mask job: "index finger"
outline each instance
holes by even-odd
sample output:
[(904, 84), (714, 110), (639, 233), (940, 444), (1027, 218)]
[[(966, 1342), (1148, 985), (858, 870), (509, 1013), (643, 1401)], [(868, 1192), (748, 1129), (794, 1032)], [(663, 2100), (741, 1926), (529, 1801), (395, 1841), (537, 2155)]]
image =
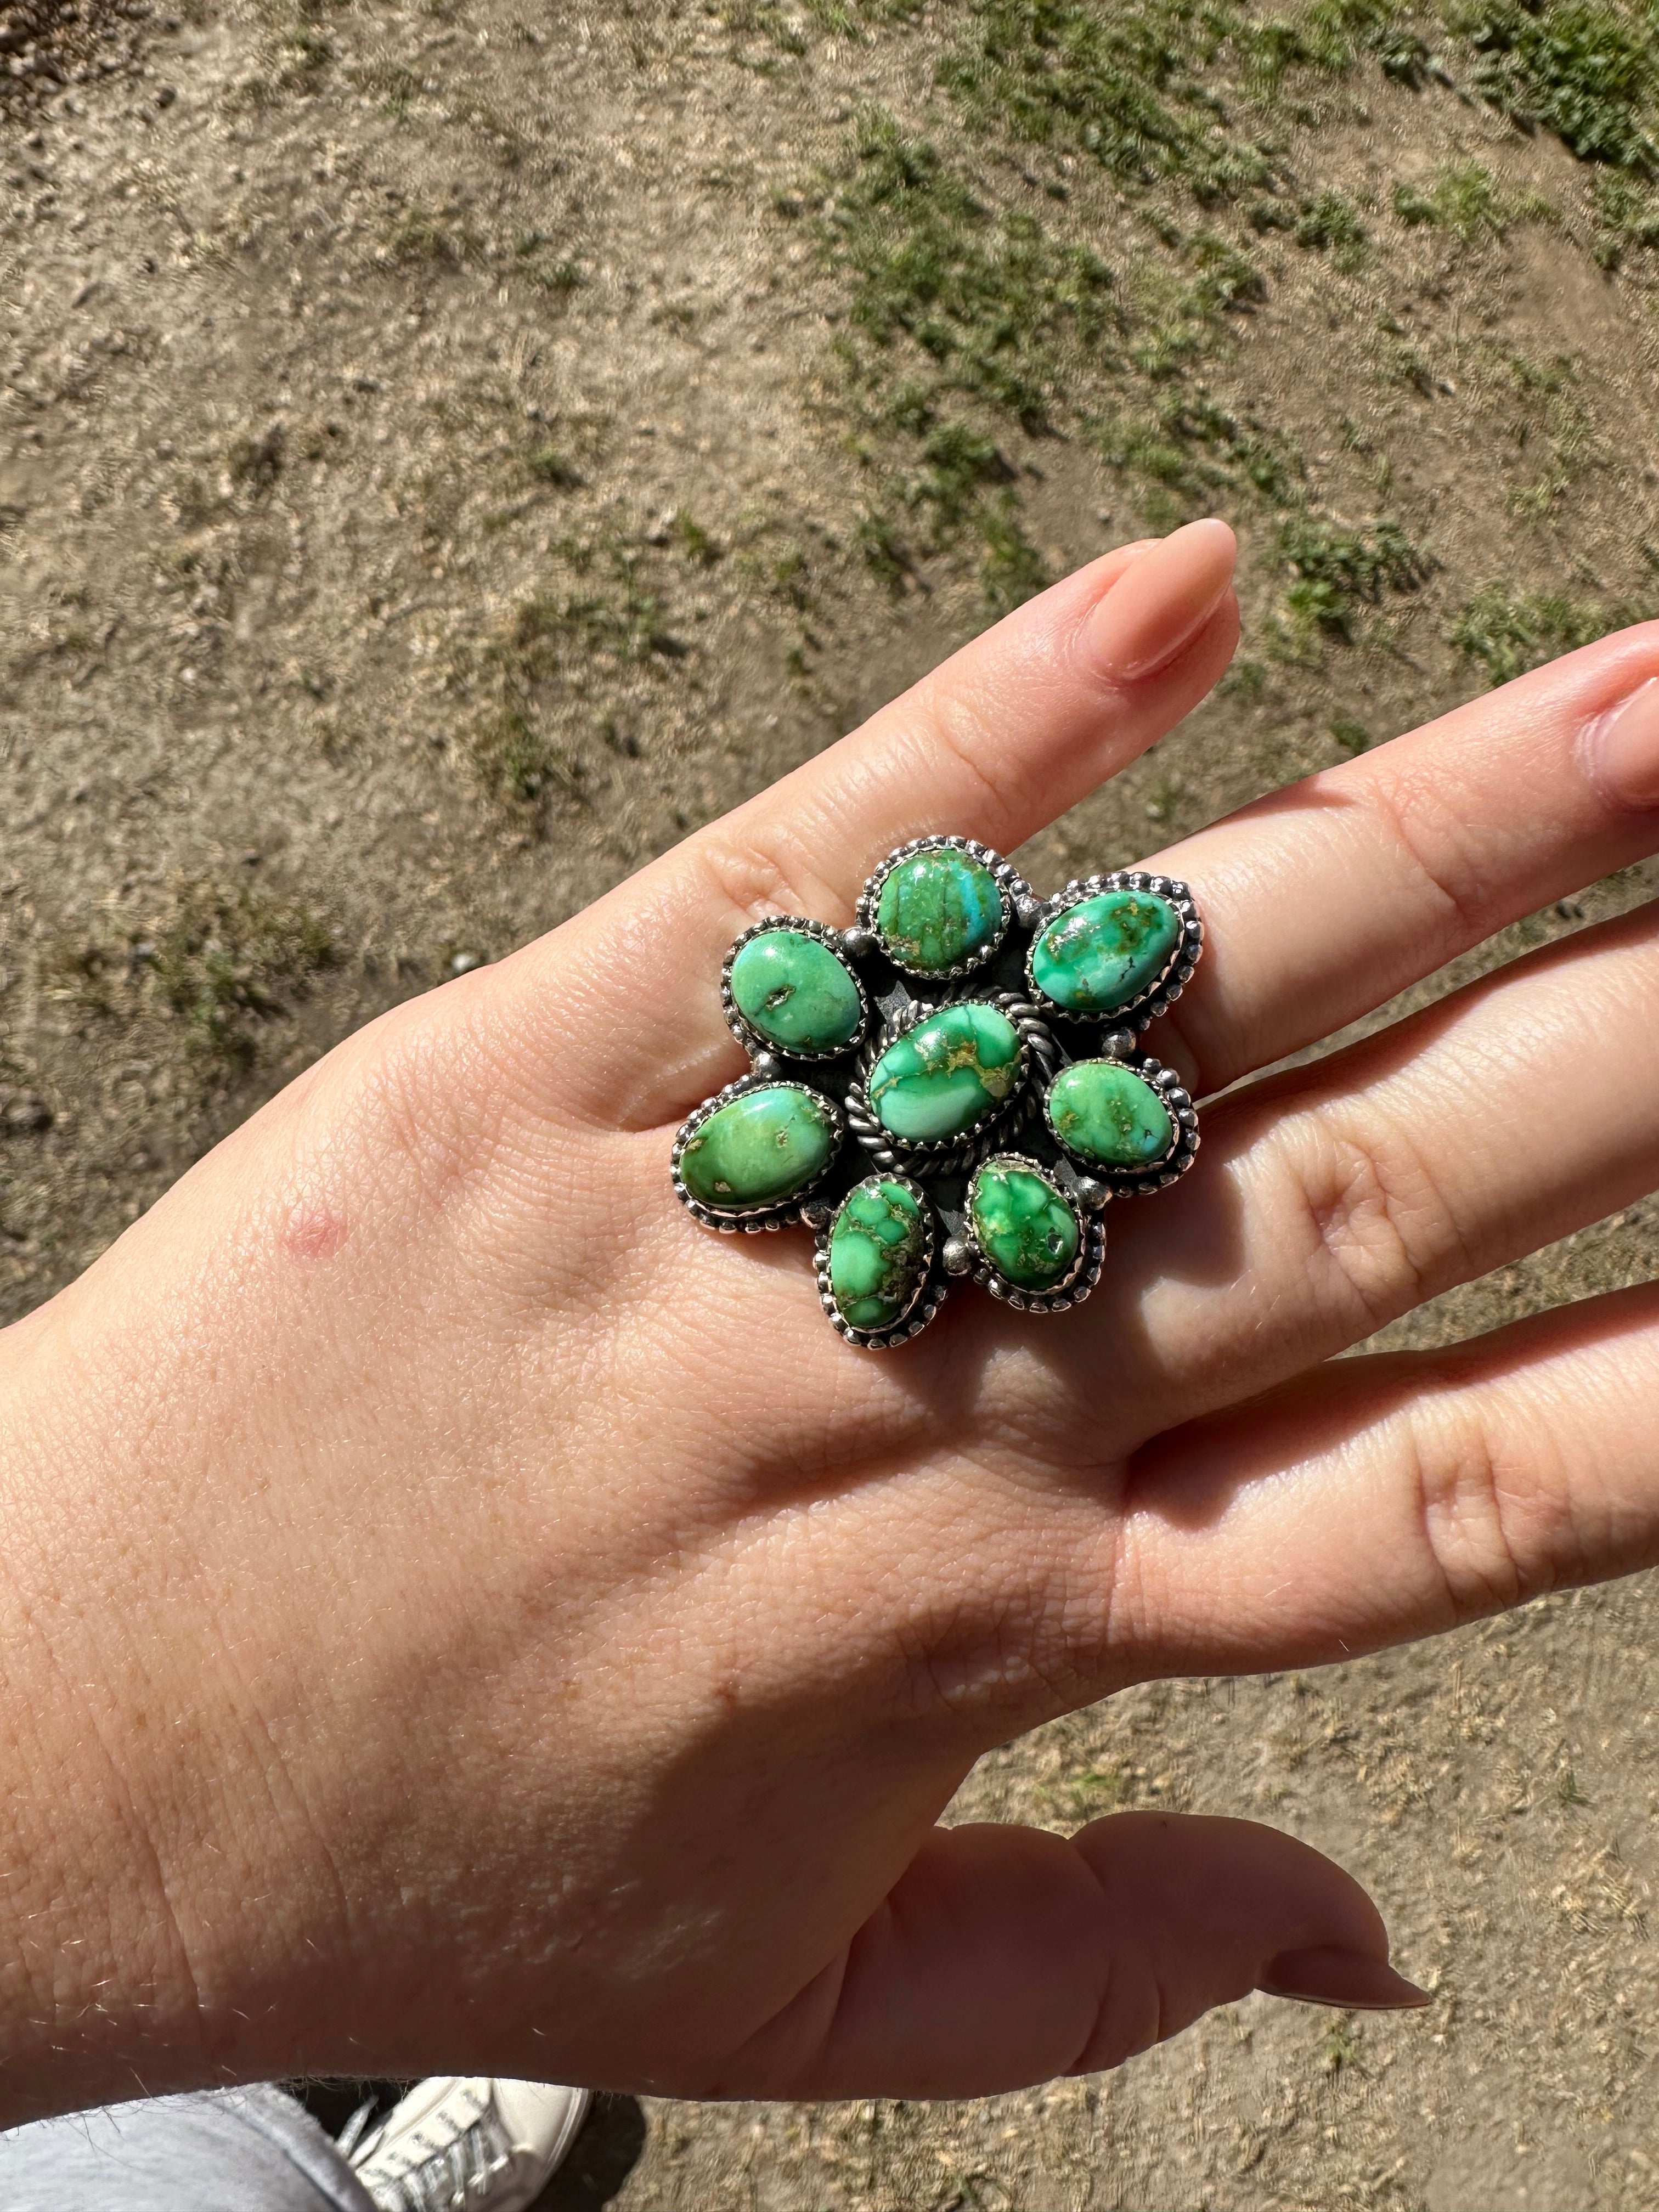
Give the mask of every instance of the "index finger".
[[(864, 878), (885, 854), (915, 836), (944, 830), (1010, 851), (1164, 735), (1212, 686), (1230, 660), (1238, 629), (1231, 580), (1236, 541), (1224, 523), (1204, 520), (1152, 544), (1121, 548), (1058, 584), (986, 632), (848, 738), (671, 852), (556, 933), (561, 994), (537, 1014), (586, 1041), (564, 1067), (566, 1097), (610, 1127), (645, 1127), (673, 1119), (730, 1076), (739, 1059), (710, 983), (732, 939), (752, 921), (778, 912), (846, 923)], [(546, 969), (540, 945), (518, 957), (533, 1002)], [(619, 1014), (613, 983), (627, 977), (626, 1011)]]

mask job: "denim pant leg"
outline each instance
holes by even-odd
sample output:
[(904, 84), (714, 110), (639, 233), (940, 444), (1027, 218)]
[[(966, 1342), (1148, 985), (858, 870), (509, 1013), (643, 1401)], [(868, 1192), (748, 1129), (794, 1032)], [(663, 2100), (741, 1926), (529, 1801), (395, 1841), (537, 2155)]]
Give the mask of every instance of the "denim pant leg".
[(160, 2097), (41, 2121), (0, 2135), (0, 2205), (7, 2212), (375, 2212), (372, 2200), (320, 2126), (296, 2101), (270, 2084), (252, 2087)]

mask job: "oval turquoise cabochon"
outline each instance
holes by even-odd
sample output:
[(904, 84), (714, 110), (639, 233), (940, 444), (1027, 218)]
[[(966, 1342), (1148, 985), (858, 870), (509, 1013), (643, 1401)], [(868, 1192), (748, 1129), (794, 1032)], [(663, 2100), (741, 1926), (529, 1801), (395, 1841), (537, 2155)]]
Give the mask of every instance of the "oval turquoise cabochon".
[(1030, 975), (1035, 987), (1054, 1004), (1069, 1012), (1091, 1016), (1109, 1014), (1127, 1006), (1158, 983), (1182, 943), (1182, 917), (1169, 900), (1150, 891), (1121, 889), (1085, 897), (1049, 921), (1038, 933), (1030, 953)]
[(732, 958), (728, 983), (736, 1009), (750, 1029), (781, 1051), (817, 1054), (845, 1049), (860, 1032), (865, 1007), (859, 985), (844, 959), (823, 940), (805, 931), (781, 926), (757, 933), (740, 947)]
[(979, 1167), (969, 1187), (969, 1212), (975, 1241), (983, 1255), (1004, 1279), (1019, 1290), (1038, 1293), (1050, 1290), (1071, 1272), (1081, 1241), (1082, 1227), (1075, 1209), (1054, 1181), (1032, 1164), (1008, 1158), (994, 1158)]
[(936, 1142), (960, 1137), (1002, 1103), (1017, 1085), (1022, 1070), (1019, 1031), (998, 1006), (981, 1001), (961, 1001), (942, 1008), (890, 1043), (877, 1060), (868, 1079), (867, 1091), (872, 1113), (889, 1133), (906, 1144)]
[(834, 1218), (828, 1239), (830, 1290), (837, 1310), (850, 1327), (873, 1334), (893, 1328), (915, 1303), (928, 1274), (932, 1249), (929, 1219), (922, 1204), (906, 1185), (890, 1177), (874, 1176), (858, 1185), (842, 1201)]
[(833, 1158), (839, 1140), (833, 1113), (827, 1100), (799, 1085), (775, 1085), (750, 1090), (714, 1109), (689, 1137), (680, 1154), (679, 1172), (688, 1192), (702, 1204), (715, 1211), (735, 1211), (778, 1204), (815, 1181)]
[(1003, 896), (993, 870), (970, 854), (948, 847), (918, 853), (893, 865), (882, 881), (876, 903), (875, 923), (883, 947), (897, 965), (915, 973), (938, 975), (988, 952), (999, 939), (1005, 923)]
[(1074, 1154), (1091, 1164), (1126, 1170), (1147, 1168), (1167, 1158), (1176, 1142), (1176, 1127), (1167, 1104), (1154, 1086), (1132, 1067), (1109, 1060), (1085, 1060), (1067, 1065), (1055, 1078), (1047, 1096), (1047, 1114), (1054, 1135)]

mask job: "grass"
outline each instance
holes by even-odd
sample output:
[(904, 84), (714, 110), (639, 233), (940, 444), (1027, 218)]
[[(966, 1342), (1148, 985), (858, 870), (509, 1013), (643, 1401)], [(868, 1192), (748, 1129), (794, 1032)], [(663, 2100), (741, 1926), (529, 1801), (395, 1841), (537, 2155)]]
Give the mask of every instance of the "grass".
[(258, 1024), (285, 1010), (288, 999), (301, 995), (317, 974), (338, 963), (337, 939), (327, 922), (311, 908), (243, 889), (232, 891), (207, 879), (195, 879), (180, 888), (171, 919), (155, 935), (150, 968), (161, 1002), (185, 1025), (191, 1049), (204, 1058), (229, 1068), (245, 1067), (254, 1057)]
[(1481, 161), (1440, 163), (1427, 188), (1404, 183), (1396, 185), (1392, 197), (1395, 215), (1409, 227), (1430, 226), (1450, 234), (1467, 247), (1481, 236), (1501, 239), (1511, 223), (1519, 220), (1554, 220), (1556, 212), (1551, 204), (1536, 195), (1505, 196), (1493, 172)]
[(1446, 10), (1447, 23), (1476, 56), (1472, 87), (1484, 100), (1523, 127), (1550, 129), (1581, 159), (1642, 175), (1659, 171), (1659, 143), (1655, 135), (1656, 106), (1659, 106), (1659, 50), (1650, 11), (1606, 5), (1606, 0), (1455, 0)]
[(889, 116), (867, 114), (859, 128), (851, 169), (821, 194), (817, 228), (824, 258), (849, 282), (848, 319), (854, 332), (883, 350), (907, 340), (930, 367), (934, 386), (968, 394), (1009, 414), (1028, 432), (1048, 428), (1061, 384), (1063, 356), (1072, 349), (1096, 347), (1120, 325), (1112, 272), (1091, 249), (1054, 240), (1024, 213), (994, 209), (926, 141), (907, 138)]
[(1398, 523), (1385, 520), (1358, 529), (1316, 517), (1294, 518), (1281, 529), (1278, 550), (1292, 578), (1285, 598), (1294, 623), (1304, 633), (1352, 642), (1360, 611), (1381, 605), (1388, 596), (1417, 591), (1433, 571), (1433, 560)]
[(1054, 580), (1038, 551), (1027, 538), (1021, 526), (1017, 504), (1011, 495), (1006, 494), (980, 511), (975, 523), (983, 550), (980, 559), (980, 578), (986, 606), (994, 617), (1000, 617), (1046, 587)]
[(486, 720), (473, 733), (472, 752), (475, 763), (491, 794), (507, 805), (534, 805), (557, 793), (578, 800), (584, 796), (585, 769), (580, 761), (549, 736), (528, 714), (520, 708), (506, 708)]
[(532, 448), (526, 458), (526, 467), (533, 478), (555, 489), (567, 490), (580, 489), (586, 481), (581, 473), (561, 450), (550, 445), (544, 444)]
[(390, 227), (386, 246), (390, 258), (402, 265), (459, 268), (477, 258), (483, 250), (483, 241), (454, 210), (409, 206), (400, 211)]
[(1110, 416), (1092, 426), (1091, 440), (1107, 465), (1139, 481), (1142, 509), (1153, 527), (1168, 527), (1225, 497), (1253, 498), (1280, 510), (1299, 504), (1304, 494), (1304, 465), (1293, 442), (1251, 420), (1240, 417), (1206, 394), (1180, 387), (1158, 392), (1146, 413)]
[(1589, 643), (1616, 629), (1648, 617), (1644, 608), (1626, 604), (1603, 605), (1551, 593), (1518, 594), (1492, 584), (1467, 601), (1448, 634), (1450, 642), (1482, 672), (1488, 685), (1499, 685), (1556, 656)]
[(1093, 158), (1122, 184), (1146, 185), (1160, 179), (1178, 180), (1201, 205), (1212, 205), (1270, 180), (1273, 163), (1260, 145), (1226, 129), (1220, 103), (1198, 73), (1219, 43), (1206, 25), (1206, 12), (1184, 0), (1123, 0), (1109, 9), (1080, 3), (1080, 0), (973, 0), (969, 29), (939, 68), (939, 79), (974, 129)]

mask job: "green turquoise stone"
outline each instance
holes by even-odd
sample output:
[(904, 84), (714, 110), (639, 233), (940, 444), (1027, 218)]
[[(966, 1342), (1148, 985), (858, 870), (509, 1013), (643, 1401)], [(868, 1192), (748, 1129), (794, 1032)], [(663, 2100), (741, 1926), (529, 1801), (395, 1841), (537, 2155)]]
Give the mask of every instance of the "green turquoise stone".
[(896, 964), (919, 974), (941, 974), (987, 951), (996, 941), (1004, 922), (1002, 896), (993, 870), (963, 852), (941, 848), (917, 854), (891, 867), (883, 881), (877, 902), (876, 925), (883, 946)]
[(1005, 1280), (1019, 1290), (1041, 1292), (1051, 1289), (1069, 1273), (1076, 1260), (1082, 1232), (1077, 1212), (1055, 1184), (1036, 1169), (994, 1158), (978, 1169), (969, 1189), (969, 1214), (980, 1250)]
[(929, 1224), (922, 1206), (904, 1184), (876, 1176), (856, 1187), (845, 1199), (836, 1214), (829, 1236), (829, 1282), (836, 1307), (851, 1328), (877, 1333), (896, 1325), (915, 1303), (927, 1274), (931, 1257)]
[(691, 1195), (710, 1209), (734, 1211), (779, 1203), (813, 1182), (830, 1162), (838, 1144), (836, 1127), (827, 1101), (801, 1087), (784, 1085), (762, 1087), (743, 1093), (711, 1113), (686, 1143), (680, 1158), (680, 1176)]
[(1077, 1061), (1061, 1071), (1050, 1087), (1046, 1109), (1055, 1135), (1073, 1152), (1091, 1163), (1112, 1168), (1142, 1169), (1165, 1158), (1176, 1144), (1176, 1127), (1158, 1091), (1130, 1067), (1109, 1060)]
[(858, 986), (844, 960), (824, 942), (803, 932), (782, 927), (758, 933), (741, 947), (732, 961), (729, 980), (732, 1000), (747, 1025), (784, 1053), (832, 1053), (850, 1044), (860, 1027), (864, 1010)]
[(1033, 982), (1055, 1006), (1086, 1015), (1107, 1014), (1127, 1006), (1158, 981), (1180, 944), (1183, 927), (1178, 913), (1166, 899), (1149, 892), (1122, 889), (1085, 898), (1051, 920), (1038, 934), (1030, 957)]
[(1014, 1024), (994, 1005), (968, 1000), (940, 1009), (888, 1046), (875, 1062), (867, 1085), (871, 1109), (882, 1127), (903, 1143), (915, 1143), (959, 1137), (1001, 1104), (1014, 1089), (1020, 1073), (1020, 1040)]

